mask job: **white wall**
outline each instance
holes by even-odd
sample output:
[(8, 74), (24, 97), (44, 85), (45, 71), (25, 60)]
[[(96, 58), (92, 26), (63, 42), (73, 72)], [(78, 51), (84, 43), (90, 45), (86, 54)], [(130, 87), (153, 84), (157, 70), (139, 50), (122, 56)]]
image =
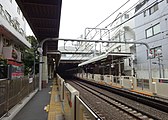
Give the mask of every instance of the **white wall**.
[(12, 19), (16, 17), (18, 18), (17, 21), (18, 21), (20, 25), (20, 29), (21, 27), (25, 32), (25, 24), (26, 26), (25, 22), (26, 24), (25, 17), (23, 21), (22, 17), (23, 15), (21, 11), (20, 10), (20, 15), (18, 14), (17, 9), (18, 6), (16, 2), (14, 1), (16, 0), (12, 0), (12, 4), (10, 1), (11, 0), (0, 0), (0, 4), (2, 5), (4, 10), (5, 10), (10, 14)]
[[(25, 29), (26, 21), (27, 20), (23, 19), (23, 15), (21, 11), (20, 10), (20, 15), (18, 14), (17, 9), (18, 5), (16, 4), (15, 0), (12, 0), (12, 4), (10, 1), (11, 0), (0, 0), (0, 4), (2, 5), (2, 8), (4, 12), (3, 11), (1, 16), (0, 14), (0, 25), (4, 27), (5, 29), (3, 30), (8, 31), (9, 31), (8, 33), (16, 37), (14, 38), (9, 38), (15, 42), (16, 39), (20, 41), (25, 45), (30, 48), (31, 46), (31, 44), (26, 40), (25, 35)], [(6, 20), (5, 14), (6, 16), (5, 10), (10, 14), (11, 18), (11, 19), (10, 23), (8, 20)], [(14, 20), (15, 17), (16, 19), (19, 24), (19, 26), (18, 27), (14, 26), (16, 25), (12, 20)], [(21, 28), (23, 31), (23, 32), (20, 30)], [(9, 34), (8, 37), (10, 37)], [(13, 22), (14, 24), (11, 23)]]
[[(168, 66), (168, 58), (167, 54), (168, 48), (168, 39), (167, 41), (168, 35), (168, 4), (165, 0), (157, 5), (159, 9), (155, 12), (153, 14), (149, 15), (149, 10), (146, 11), (146, 14), (145, 18), (143, 13), (136, 17), (135, 18), (135, 31), (136, 41), (138, 42), (142, 41), (141, 42), (149, 43), (147, 44), (152, 48), (159, 46), (162, 46), (162, 57), (164, 66), (167, 70)], [(136, 48), (137, 54), (137, 72), (139, 77), (143, 77), (148, 78), (148, 76), (145, 72), (148, 72), (148, 67), (147, 56), (146, 47), (137, 45), (137, 50)], [(149, 38), (146, 38), (146, 35), (145, 30), (158, 23), (160, 23), (160, 33)], [(155, 77), (159, 77), (158, 69), (158, 65), (153, 65), (152, 63), (153, 75)], [(142, 8), (137, 11), (138, 12), (142, 10), (155, 1), (156, 0), (149, 0)], [(155, 59), (152, 59), (152, 62), (158, 62), (157, 58), (153, 58)], [(142, 72), (143, 72), (145, 73), (143, 75)], [(157, 68), (157, 72), (156, 70)]]

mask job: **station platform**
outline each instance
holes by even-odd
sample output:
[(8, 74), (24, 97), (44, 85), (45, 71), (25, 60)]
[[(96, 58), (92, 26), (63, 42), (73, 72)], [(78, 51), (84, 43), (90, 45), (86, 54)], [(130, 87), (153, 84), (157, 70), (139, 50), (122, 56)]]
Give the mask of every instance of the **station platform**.
[[(50, 81), (48, 85), (40, 91), (35, 91), (32, 93), (26, 98), (22, 101), (20, 105), (21, 105), (27, 101), (27, 104), (24, 105), (22, 109), (21, 109), (19, 105), (16, 105), (13, 109), (9, 111), (9, 116), (7, 117), (5, 117), (1, 120), (61, 120), (63, 119), (62, 114), (61, 103), (59, 99), (58, 91), (57, 87), (58, 87), (56, 84), (56, 80), (54, 79), (55, 80)], [(31, 95), (32, 94), (34, 95)], [(32, 98), (29, 98), (30, 97)], [(30, 100), (27, 100), (28, 99)]]

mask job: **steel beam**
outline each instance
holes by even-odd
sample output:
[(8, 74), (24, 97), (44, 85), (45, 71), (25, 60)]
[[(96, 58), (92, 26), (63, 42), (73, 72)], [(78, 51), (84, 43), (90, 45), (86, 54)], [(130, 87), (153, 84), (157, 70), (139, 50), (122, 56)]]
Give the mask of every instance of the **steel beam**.
[[(144, 42), (129, 42), (123, 41), (125, 42), (120, 41), (116, 41), (104, 40), (95, 40), (79, 39), (72, 39), (56, 38), (48, 38), (44, 39), (40, 42), (39, 47), (40, 48), (44, 49), (43, 48), (43, 44), (47, 41), (71, 41), (86, 42), (91, 42), (100, 43), (98, 42), (103, 43), (113, 43), (128, 44), (138, 44), (146, 46), (148, 53), (148, 57), (147, 55), (149, 62), (149, 67), (148, 65), (149, 71), (149, 88), (151, 91), (152, 80), (151, 65), (150, 52), (150, 48), (148, 44)], [(42, 65), (40, 65), (39, 68), (40, 69), (39, 72), (39, 83), (41, 83), (42, 73), (40, 73), (42, 69)], [(39, 63), (40, 62), (40, 63), (43, 61), (41, 61), (43, 59), (40, 59)], [(39, 56), (42, 56), (42, 53), (40, 53), (41, 55)], [(42, 89), (40, 88), (39, 88), (40, 90)], [(40, 85), (39, 87), (41, 87)]]

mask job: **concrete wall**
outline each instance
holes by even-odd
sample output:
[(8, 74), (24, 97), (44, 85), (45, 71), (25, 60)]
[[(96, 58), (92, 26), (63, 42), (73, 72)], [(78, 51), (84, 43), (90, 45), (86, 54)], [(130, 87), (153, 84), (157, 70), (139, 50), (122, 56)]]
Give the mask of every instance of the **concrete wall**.
[[(1, 31), (4, 32), (7, 34), (8, 39), (10, 39), (15, 42), (17, 40), (18, 40), (22, 43), (28, 47), (31, 47), (31, 44), (26, 40), (25, 35), (25, 29), (26, 21), (27, 20), (23, 19), (23, 15), (21, 11), (20, 10), (20, 14), (18, 14), (17, 9), (17, 5), (15, 1), (16, 0), (12, 0), (12, 4), (10, 1), (11, 0), (4, 0), (6, 1), (0, 0), (1, 1), (0, 4), (2, 6), (0, 13), (1, 13), (0, 16), (0, 27), (1, 25), (4, 29)], [(5, 16), (7, 16), (7, 11), (11, 17), (9, 21), (7, 18), (9, 18)], [(20, 25), (15, 24), (18, 22), (19, 24)], [(17, 27), (15, 26), (17, 25)], [(17, 19), (17, 22), (16, 21)]]
[[(152, 14), (150, 16), (149, 12), (149, 8), (146, 12), (146, 16), (144, 18), (144, 13), (140, 14), (139, 16), (135, 17), (135, 33), (136, 39), (135, 39), (137, 42), (142, 41), (140, 42), (145, 42), (149, 44), (150, 48), (155, 48), (153, 47), (161, 46), (162, 48), (162, 56), (164, 56), (160, 59), (164, 60), (161, 62), (164, 64), (165, 70), (166, 72), (168, 68), (167, 60), (168, 58), (167, 54), (168, 46), (167, 48), (168, 42), (167, 38), (168, 36), (168, 5), (167, 1), (164, 1), (158, 4), (158, 10)], [(147, 54), (146, 47), (138, 45), (137, 46), (136, 50), (137, 54), (137, 66), (136, 64), (137, 76), (140, 78), (148, 78), (148, 69)], [(160, 23), (160, 33), (158, 33), (158, 34), (148, 38), (146, 38), (146, 34), (145, 30), (158, 23)], [(152, 76), (159, 77), (159, 70), (158, 65), (154, 65), (153, 63), (152, 68)], [(137, 13), (142, 10), (155, 1), (156, 0), (151, 0), (149, 1), (137, 11)], [(157, 58), (153, 58), (152, 61), (153, 62), (158, 62)]]
[[(26, 23), (25, 17), (23, 20), (23, 15), (21, 11), (20, 10), (20, 14), (18, 14), (17, 10), (18, 6), (16, 2), (14, 1), (16, 0), (0, 0), (0, 4), (4, 7), (2, 8), (4, 9), (10, 14), (12, 19), (17, 19), (18, 23), (19, 21), (20, 27), (21, 28), (25, 31), (25, 27)], [(10, 2), (11, 1), (13, 2)]]

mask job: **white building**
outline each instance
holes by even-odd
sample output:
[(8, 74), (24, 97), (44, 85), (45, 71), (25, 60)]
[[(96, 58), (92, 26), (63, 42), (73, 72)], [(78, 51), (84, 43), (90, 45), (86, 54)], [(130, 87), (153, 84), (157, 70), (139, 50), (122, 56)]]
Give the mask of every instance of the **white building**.
[[(135, 34), (133, 29), (134, 27), (134, 21), (133, 19), (129, 20), (133, 15), (132, 11), (129, 12), (126, 12), (122, 14), (123, 13), (119, 13), (115, 20), (114, 21), (116, 22), (112, 22), (109, 28), (107, 28), (111, 30), (110, 33), (110, 41), (114, 41), (127, 42), (133, 42), (135, 39)], [(133, 53), (134, 55), (135, 51), (135, 46), (133, 44), (129, 44), (111, 43), (107, 46), (107, 52), (120, 52)], [(124, 60), (123, 64), (121, 64), (122, 68), (124, 69), (123, 72), (127, 75), (133, 75), (133, 66), (131, 64), (132, 58), (128, 58)]]
[(148, 63), (149, 65), (148, 59), (150, 58), (151, 59), (152, 71), (152, 76), (153, 78), (168, 77), (168, 57), (167, 53), (168, 49), (168, 0), (157, 0), (159, 1), (153, 0), (140, 0), (138, 5), (137, 5), (135, 10), (135, 14), (140, 14), (134, 18), (135, 20), (135, 28), (134, 28), (136, 40), (134, 41), (148, 43), (149, 47), (151, 48), (150, 51), (151, 54), (148, 55), (145, 46), (139, 45), (136, 46), (136, 52), (137, 62), (136, 67), (137, 77), (141, 79), (148, 79), (149, 75), (148, 70), (149, 72)]
[(6, 59), (18, 62), (21, 62), (21, 52), (24, 48), (25, 47), (31, 47), (31, 44), (26, 40), (25, 35), (25, 29), (26, 21), (20, 9), (16, 3), (15, 0), (0, 0), (0, 57)]

